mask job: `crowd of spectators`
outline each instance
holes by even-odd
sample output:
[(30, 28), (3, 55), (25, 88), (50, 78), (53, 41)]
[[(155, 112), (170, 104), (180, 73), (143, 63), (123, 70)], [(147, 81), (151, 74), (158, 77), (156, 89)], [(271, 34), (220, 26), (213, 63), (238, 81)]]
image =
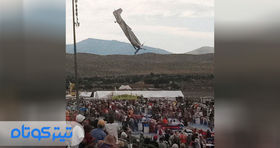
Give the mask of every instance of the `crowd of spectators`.
[[(82, 124), (85, 132), (82, 143), (77, 147), (84, 148), (130, 148), (134, 147), (153, 148), (197, 148), (214, 147), (214, 104), (211, 102), (201, 103), (203, 102), (180, 98), (173, 100), (162, 99), (160, 100), (152, 100), (141, 98), (130, 100), (82, 100), (79, 106), (79, 111), (77, 111), (77, 105), (75, 100), (68, 100), (67, 105), (66, 116), (69, 121), (74, 120)], [(207, 127), (204, 129), (196, 128), (192, 125), (199, 125), (199, 127)], [(177, 122), (172, 123), (171, 119), (176, 119)]]

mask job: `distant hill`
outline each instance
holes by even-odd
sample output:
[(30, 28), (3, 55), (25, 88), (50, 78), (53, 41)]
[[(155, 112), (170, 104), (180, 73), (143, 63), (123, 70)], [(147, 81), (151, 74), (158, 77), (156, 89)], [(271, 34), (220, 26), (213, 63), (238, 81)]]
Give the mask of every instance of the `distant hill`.
[(187, 54), (191, 54), (196, 55), (205, 54), (214, 53), (214, 48), (213, 47), (205, 46), (200, 48), (199, 48), (186, 53)]
[[(132, 46), (131, 44), (114, 40), (105, 40), (89, 38), (89, 39), (84, 40), (77, 43), (77, 52), (80, 53), (87, 53), (101, 55), (134, 55), (135, 50)], [(148, 50), (141, 50), (137, 53), (140, 54), (147, 53), (166, 54), (171, 54), (171, 53), (167, 51), (162, 49), (145, 46), (143, 47)], [(70, 45), (66, 45), (66, 53), (73, 53), (73, 46), (71, 43)]]
[[(159, 74), (213, 74), (214, 60), (214, 54), (193, 55), (185, 54), (154, 54), (150, 53), (135, 55), (107, 55), (83, 54), (79, 53), (77, 57), (78, 61), (78, 69), (80, 77), (108, 76), (129, 75), (144, 75), (152, 73)], [(73, 69), (73, 54), (66, 54), (66, 73), (72, 75), (74, 70)]]

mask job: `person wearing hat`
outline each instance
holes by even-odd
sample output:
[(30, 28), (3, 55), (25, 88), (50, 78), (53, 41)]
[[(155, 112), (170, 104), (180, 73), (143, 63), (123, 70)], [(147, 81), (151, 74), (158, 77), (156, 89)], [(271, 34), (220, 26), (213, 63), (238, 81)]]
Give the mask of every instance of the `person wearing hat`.
[(118, 140), (119, 146), (120, 148), (124, 148), (128, 147), (128, 140), (127, 142), (128, 136), (125, 132), (124, 130), (121, 134), (121, 136)]
[(178, 144), (176, 143), (174, 143), (171, 148), (179, 148)]
[(93, 129), (90, 133), (94, 140), (94, 141), (92, 142), (97, 143), (101, 140), (104, 140), (107, 134), (105, 133), (103, 129), (104, 129), (105, 125), (105, 121), (101, 119), (102, 120), (99, 120), (97, 124), (97, 128)]
[[(84, 138), (85, 135), (84, 130), (81, 126), (77, 125), (75, 125), (73, 129), (73, 134), (71, 144), (72, 147), (78, 147), (80, 143)], [(80, 114), (79, 113), (76, 117), (76, 122), (77, 122), (82, 125), (83, 121), (85, 120), (85, 116), (84, 116)]]
[(85, 119), (85, 116), (84, 116), (80, 114), (79, 113), (76, 117), (76, 122), (80, 123), (81, 125)]

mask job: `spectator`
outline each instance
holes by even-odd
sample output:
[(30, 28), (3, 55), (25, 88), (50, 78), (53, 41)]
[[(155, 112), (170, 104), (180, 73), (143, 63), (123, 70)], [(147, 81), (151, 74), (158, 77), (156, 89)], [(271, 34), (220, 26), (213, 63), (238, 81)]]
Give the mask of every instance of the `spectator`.
[(201, 148), (201, 146), (199, 138), (195, 138), (194, 144), (194, 148)]
[(186, 134), (185, 134), (182, 132), (181, 131), (179, 136), (180, 140), (180, 143), (186, 144), (187, 142), (187, 138)]
[(101, 142), (98, 147), (99, 148), (117, 148), (116, 142), (116, 138), (115, 137), (111, 135), (107, 135), (105, 138), (104, 142)]
[(106, 136), (106, 134), (103, 129), (104, 129), (105, 123), (105, 121), (101, 119), (101, 120), (98, 121), (97, 128), (92, 130), (91, 133), (90, 133), (93, 138), (93, 142), (96, 144), (97, 143), (101, 140), (105, 140), (104, 139)]
[(108, 118), (108, 122), (109, 123), (105, 124), (105, 129), (109, 136), (110, 135), (111, 135), (115, 137), (117, 143), (118, 141), (118, 131), (119, 127), (118, 123), (114, 123), (114, 119), (113, 115), (110, 115)]
[(128, 135), (123, 131), (121, 134), (121, 138), (119, 140), (119, 146), (122, 148), (127, 148), (128, 146), (128, 140), (127, 142)]
[[(73, 129), (73, 135), (71, 141), (72, 139), (71, 144), (71, 146), (76, 147), (78, 148), (79, 144), (79, 143), (83, 141), (85, 135), (83, 127), (82, 127), (79, 125), (75, 125)], [(84, 116), (80, 114), (79, 113), (76, 117), (76, 122), (81, 123), (79, 124), (83, 125), (83, 121), (85, 120), (85, 116)]]
[(81, 148), (82, 146), (82, 148), (86, 146), (91, 145), (93, 140), (92, 136), (90, 134), (91, 129), (92, 131), (92, 127), (89, 125), (84, 125), (85, 137), (82, 142), (83, 143), (80, 143), (79, 147)]
[(168, 146), (166, 141), (164, 141), (164, 138), (160, 138), (159, 143), (159, 148), (167, 148), (167, 146)]
[(174, 143), (172, 146), (172, 148), (179, 148), (178, 144)]
[(186, 148), (186, 145), (183, 143), (181, 143), (180, 146), (180, 148)]

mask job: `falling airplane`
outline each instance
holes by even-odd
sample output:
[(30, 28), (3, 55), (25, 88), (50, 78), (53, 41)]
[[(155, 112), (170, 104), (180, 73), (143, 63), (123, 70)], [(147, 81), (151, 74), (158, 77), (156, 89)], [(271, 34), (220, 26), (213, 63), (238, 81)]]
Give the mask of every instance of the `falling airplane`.
[(120, 7), (119, 9), (114, 11), (113, 13), (114, 17), (115, 15), (116, 21), (119, 25), (130, 42), (134, 48), (135, 49), (135, 53), (133, 54), (137, 54), (137, 53), (140, 49), (144, 49), (143, 46), (135, 35), (132, 31), (132, 30), (125, 22), (122, 18), (120, 14), (122, 13), (122, 9)]

